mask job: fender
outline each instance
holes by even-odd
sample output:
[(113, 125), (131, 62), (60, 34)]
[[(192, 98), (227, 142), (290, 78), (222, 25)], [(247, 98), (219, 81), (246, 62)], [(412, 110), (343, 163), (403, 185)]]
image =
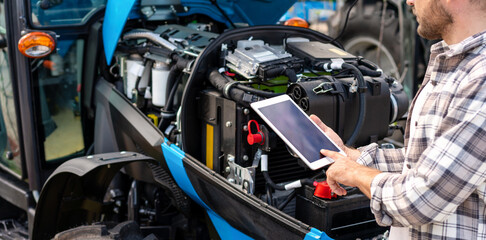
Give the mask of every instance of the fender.
[[(251, 197), (239, 190), (234, 189), (224, 178), (220, 177), (183, 151), (174, 144), (173, 145), (166, 138), (164, 142), (161, 146), (169, 169), (176, 182), (183, 191), (206, 211), (221, 239), (280, 239), (328, 240), (333, 240), (326, 233), (291, 218), (287, 215), (257, 201), (253, 196)], [(255, 220), (255, 216), (258, 216), (258, 220)]]
[(100, 220), (103, 207), (103, 199), (107, 189), (111, 181), (115, 175), (120, 169), (128, 164), (136, 162), (144, 162), (158, 164), (154, 159), (138, 153), (130, 152), (119, 152), (113, 153), (100, 154), (72, 159), (59, 166), (49, 178), (42, 189), (36, 210), (32, 239), (51, 239), (56, 233), (67, 229), (73, 227)]

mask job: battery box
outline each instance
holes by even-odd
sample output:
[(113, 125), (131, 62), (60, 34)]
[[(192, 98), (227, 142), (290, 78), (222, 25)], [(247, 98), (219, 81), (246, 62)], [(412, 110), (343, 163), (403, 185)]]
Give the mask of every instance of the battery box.
[(309, 225), (327, 233), (330, 237), (338, 239), (351, 239), (372, 237), (384, 233), (388, 228), (378, 226), (372, 213), (369, 207), (370, 202), (368, 198), (360, 192), (352, 193), (345, 196), (341, 196), (336, 199), (322, 199), (314, 196), (314, 188), (307, 186), (301, 189), (300, 193), (296, 197), (296, 218)]

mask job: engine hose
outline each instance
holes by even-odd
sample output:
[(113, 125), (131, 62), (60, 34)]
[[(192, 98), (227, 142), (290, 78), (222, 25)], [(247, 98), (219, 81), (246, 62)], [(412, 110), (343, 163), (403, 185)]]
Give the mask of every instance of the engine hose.
[(314, 180), (309, 178), (305, 178), (307, 179), (301, 179), (300, 181), (302, 185), (313, 186), (314, 186)]
[(170, 125), (171, 121), (175, 119), (176, 115), (175, 111), (173, 108), (173, 104), (176, 92), (177, 92), (178, 86), (182, 78), (182, 74), (179, 74), (171, 89), (167, 99), (166, 104), (162, 110), (161, 113), (162, 119), (159, 124), (159, 129), (164, 130)]
[(179, 73), (172, 85), (172, 87), (166, 100), (166, 104), (164, 108), (165, 111), (174, 111), (173, 107), (174, 103), (175, 94), (176, 94), (178, 86), (181, 81), (182, 77), (182, 73)]
[(285, 71), (285, 76), (287, 76), (288, 77), (290, 82), (292, 83), (296, 83), (297, 81), (297, 76), (294, 70), (295, 69), (287, 68)]
[(175, 45), (163, 38), (158, 34), (147, 30), (137, 29), (129, 32), (124, 35), (123, 36), (123, 40), (129, 40), (136, 39), (145, 38), (157, 44), (170, 50), (170, 51), (174, 51), (177, 50), (177, 46)]
[(363, 75), (373, 77), (380, 77), (382, 74), (382, 72), (370, 69), (367, 66), (359, 65), (357, 67)]
[(374, 71), (376, 71), (380, 68), (377, 65), (370, 61), (362, 57), (359, 57), (358, 60), (358, 64), (361, 65), (365, 66), (370, 69)]
[(171, 66), (167, 80), (167, 86), (172, 86), (167, 89), (169, 91), (166, 98), (166, 103), (162, 111), (162, 119), (159, 125), (159, 129), (164, 130), (170, 125), (171, 121), (175, 119), (176, 116), (174, 106), (174, 101), (178, 87), (179, 83), (180, 83), (183, 76), (183, 70), (189, 66), (191, 62), (191, 60), (186, 59), (174, 53), (171, 57), (175, 63)]
[[(248, 92), (264, 97), (269, 98), (277, 96), (284, 94), (282, 93), (276, 93), (265, 91), (260, 90), (247, 86), (243, 84), (236, 84), (235, 87), (236, 87), (247, 92)], [(229, 77), (222, 74), (227, 80), (228, 82), (235, 81), (229, 78)]]
[(260, 90), (247, 86), (243, 84), (237, 84), (236, 87), (247, 92), (248, 92), (264, 97), (269, 98), (281, 95), (284, 93), (277, 93), (265, 91)]
[(269, 70), (265, 73), (265, 74), (267, 78), (271, 78), (281, 76), (283, 75), (288, 77), (289, 81), (293, 83), (297, 82), (297, 76), (295, 70), (286, 66), (282, 66), (277, 68)]
[(267, 184), (268, 185), (274, 189), (283, 191), (287, 190), (285, 188), (285, 186), (278, 185), (273, 182), (269, 175), (268, 171), (263, 171), (262, 173), (264, 177)]
[(366, 86), (364, 78), (359, 69), (354, 66), (354, 65), (347, 63), (343, 63), (342, 66), (343, 69), (348, 69), (352, 71), (356, 77), (357, 79), (358, 84), (359, 104), (359, 113), (357, 122), (353, 131), (351, 135), (348, 139), (346, 143), (346, 145), (352, 146), (355, 142), (364, 124), (364, 121), (366, 113)]
[(178, 69), (177, 64), (175, 64), (170, 67), (169, 73), (167, 77), (167, 81), (166, 98), (166, 103), (164, 107), (164, 110), (171, 110), (172, 106), (169, 106), (168, 100), (169, 102), (170, 91), (172, 91), (172, 87), (177, 80), (177, 78), (180, 74), (182, 72)]
[(172, 111), (173, 105), (173, 99), (172, 99), (175, 95), (175, 93), (171, 95), (175, 86), (175, 89), (177, 89), (177, 85), (179, 81), (178, 78), (183, 74), (183, 70), (189, 66), (191, 62), (191, 60), (186, 59), (176, 54), (172, 54), (171, 58), (174, 62), (169, 71), (169, 74), (167, 78), (167, 86), (172, 86), (172, 88), (168, 88), (167, 91), (170, 91), (166, 95), (166, 105), (163, 109), (167, 111)]
[(218, 90), (224, 94), (224, 96), (237, 102), (245, 107), (249, 107), (249, 103), (258, 101), (263, 99), (262, 97), (252, 94), (247, 93), (244, 91), (233, 86), (240, 83), (236, 81), (228, 81), (217, 69), (213, 69), (215, 70), (210, 71), (208, 78), (209, 82)]
[(177, 54), (173, 53), (171, 56), (171, 59), (176, 62), (177, 68), (182, 71), (183, 70), (186, 68), (189, 68), (189, 66), (193, 60), (189, 59), (187, 59)]

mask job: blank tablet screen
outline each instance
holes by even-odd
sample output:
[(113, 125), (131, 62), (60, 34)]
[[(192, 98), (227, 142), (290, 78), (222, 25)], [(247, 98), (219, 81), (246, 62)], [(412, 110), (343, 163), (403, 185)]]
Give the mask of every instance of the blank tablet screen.
[(294, 104), (289, 100), (279, 102), (271, 105), (258, 108), (261, 112), (287, 139), (309, 162), (313, 162), (322, 158), (319, 152), (321, 149), (325, 149), (339, 152), (339, 149), (321, 132), (319, 128), (315, 126), (307, 116)]

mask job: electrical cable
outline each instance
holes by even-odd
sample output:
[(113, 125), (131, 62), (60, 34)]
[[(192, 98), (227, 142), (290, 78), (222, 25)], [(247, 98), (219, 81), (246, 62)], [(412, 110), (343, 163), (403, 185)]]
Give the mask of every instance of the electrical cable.
[(315, 65), (318, 69), (322, 69), (326, 71), (341, 70), (339, 69), (347, 70), (351, 71), (356, 78), (357, 86), (357, 90), (359, 97), (359, 108), (358, 119), (355, 125), (355, 128), (346, 143), (346, 145), (353, 146), (363, 126), (366, 112), (366, 97), (365, 93), (367, 88), (363, 75), (360, 70), (355, 66), (349, 63), (345, 63), (343, 59), (333, 59), (329, 62), (320, 62)]
[(348, 10), (346, 16), (343, 28), (342, 27), (341, 31), (338, 36), (334, 38), (331, 42), (328, 43), (332, 44), (335, 44), (336, 41), (342, 37), (347, 26), (347, 25), (349, 18), (350, 13), (352, 8), (355, 6), (358, 1), (359, 0), (355, 0), (351, 5)]
[(210, 1), (222, 14), (231, 25), (233, 28), (237, 28), (236, 26), (226, 13), (222, 8), (218, 5), (216, 0), (210, 0)]
[(354, 66), (354, 65), (346, 63), (343, 63), (342, 66), (343, 69), (350, 69), (355, 75), (357, 79), (358, 84), (359, 106), (359, 110), (358, 119), (354, 129), (351, 135), (346, 142), (346, 145), (351, 146), (354, 144), (364, 124), (364, 121), (366, 113), (366, 98), (365, 94), (366, 86), (364, 78), (359, 69)]
[(379, 45), (377, 48), (377, 54), (376, 56), (377, 62), (380, 66), (381, 62), (380, 60), (381, 54), (381, 47), (379, 46), (382, 46), (383, 38), (385, 23), (385, 15), (388, 2), (387, 0), (383, 0), (384, 4), (383, 4), (381, 20), (380, 24), (379, 41)]
[(267, 199), (267, 203), (272, 206), (273, 206), (273, 197), (272, 193), (271, 188), (270, 186), (266, 185)]
[(282, 204), (279, 204), (277, 208), (280, 210), (283, 210), (288, 204), (296, 195), (296, 190), (293, 190), (287, 197), (284, 202), (280, 203)]

